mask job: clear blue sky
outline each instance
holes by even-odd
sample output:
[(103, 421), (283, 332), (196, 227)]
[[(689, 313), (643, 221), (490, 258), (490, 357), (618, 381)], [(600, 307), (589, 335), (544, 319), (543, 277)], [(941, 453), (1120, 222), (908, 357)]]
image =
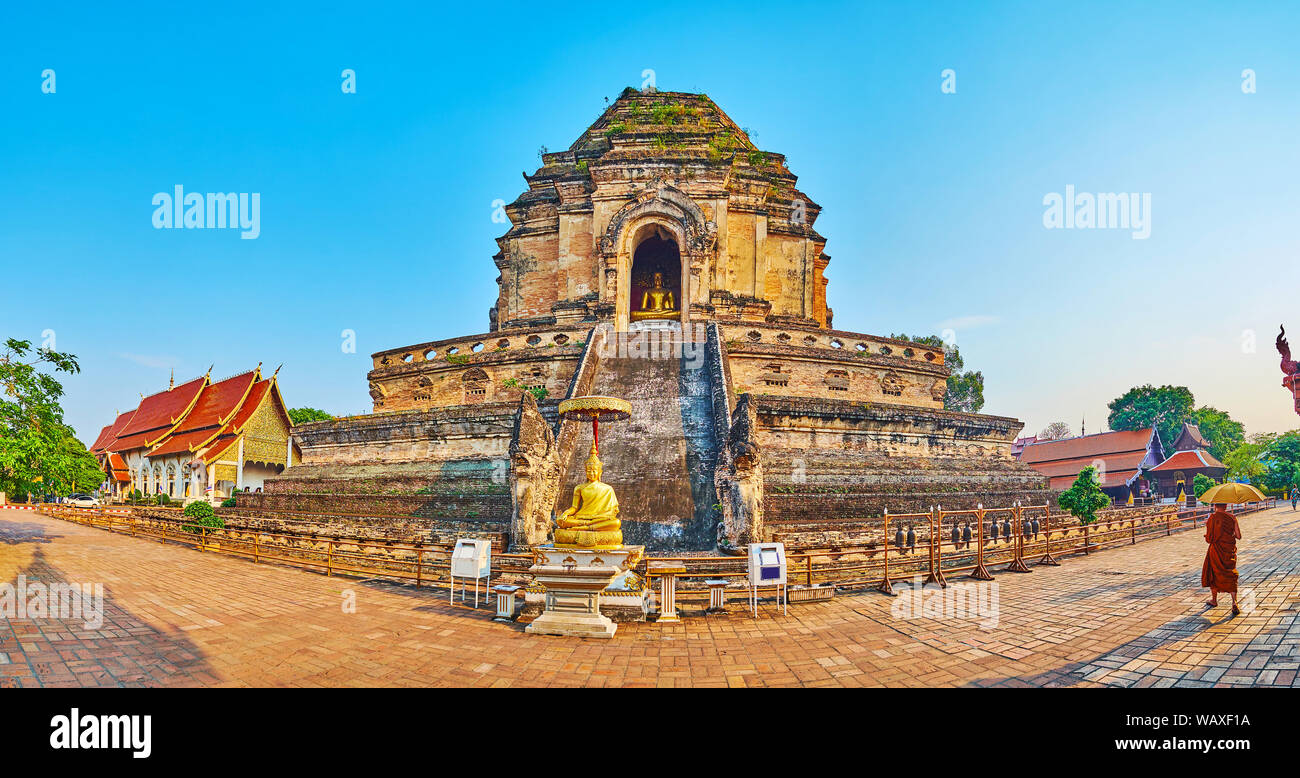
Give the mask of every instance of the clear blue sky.
[[(839, 4), (658, 2), (583, 4), (355, 4), (269, 9), (260, 4), (9, 7), (0, 36), (0, 333), (38, 340), (46, 328), (82, 360), (83, 374), (67, 381), (66, 416), (87, 441), (120, 409), (165, 386), (170, 368), (185, 379), (215, 363), (214, 377), (278, 363), (287, 402), (343, 413), (369, 409), (365, 378), (371, 351), (484, 331), (495, 291), (493, 200), (517, 197), (541, 147), (565, 149), (619, 91), (652, 68), (660, 89), (708, 92), (764, 149), (785, 153), (802, 189), (825, 208), (817, 228), (828, 238), (830, 297), (837, 328), (877, 334), (934, 332), (952, 325), (969, 366), (985, 371), (987, 412), (1017, 416), (1033, 431), (1057, 419), (1101, 430), (1107, 402), (1136, 383), (1183, 383), (1257, 432), (1298, 427), (1271, 345), (1279, 320), (1292, 322), (1300, 350), (1299, 237), (1300, 15), (1295, 4)], [(191, 191), (260, 192), (262, 234), (254, 241), (224, 230), (154, 230), (151, 197), (179, 184)], [(1068, 185), (1085, 192), (1151, 193), (1151, 237), (1136, 241), (1124, 230), (1046, 230), (1043, 197)], [(357, 73), (357, 95), (339, 90), (344, 67)], [(341, 353), (343, 329), (356, 330), (358, 354)], [(957, 94), (942, 94), (940, 73), (955, 69)], [(1257, 93), (1243, 94), (1241, 71), (1256, 71)], [(56, 70), (56, 94), (40, 91), (45, 68)], [(1242, 353), (1242, 331), (1257, 332), (1256, 353)]]

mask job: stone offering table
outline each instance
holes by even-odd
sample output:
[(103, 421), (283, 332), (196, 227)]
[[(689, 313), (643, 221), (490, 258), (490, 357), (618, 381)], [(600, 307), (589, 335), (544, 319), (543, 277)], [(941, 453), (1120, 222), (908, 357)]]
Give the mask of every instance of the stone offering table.
[(536, 549), (539, 559), (530, 569), (537, 583), (546, 588), (544, 612), (526, 627), (527, 633), (598, 638), (612, 638), (618, 628), (613, 621), (600, 613), (600, 595), (618, 575), (637, 564), (644, 553), (644, 546), (623, 546), (615, 549), (595, 550), (543, 546)]

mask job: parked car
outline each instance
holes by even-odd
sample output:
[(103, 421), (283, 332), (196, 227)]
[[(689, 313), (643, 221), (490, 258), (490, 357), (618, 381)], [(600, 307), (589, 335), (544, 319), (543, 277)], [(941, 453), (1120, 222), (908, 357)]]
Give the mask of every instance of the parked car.
[(66, 499), (66, 503), (76, 507), (89, 508), (98, 507), (99, 504), (97, 500), (91, 496), (86, 494), (71, 494)]

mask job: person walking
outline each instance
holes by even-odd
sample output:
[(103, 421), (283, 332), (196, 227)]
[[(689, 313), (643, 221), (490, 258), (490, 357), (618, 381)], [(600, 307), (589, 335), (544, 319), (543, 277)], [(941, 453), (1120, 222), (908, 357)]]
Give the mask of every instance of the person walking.
[(1226, 503), (1214, 503), (1214, 511), (1207, 520), (1205, 538), (1208, 546), (1202, 570), (1201, 585), (1210, 589), (1211, 597), (1207, 604), (1209, 608), (1217, 607), (1219, 592), (1231, 593), (1233, 617), (1240, 614), (1237, 603), (1238, 575), (1237, 568), (1237, 541), (1242, 538), (1239, 524), (1234, 515), (1228, 512)]
[(1293, 511), (1297, 511), (1297, 503), (1300, 498), (1300, 488), (1293, 485), (1292, 489), (1290, 491), (1290, 499)]

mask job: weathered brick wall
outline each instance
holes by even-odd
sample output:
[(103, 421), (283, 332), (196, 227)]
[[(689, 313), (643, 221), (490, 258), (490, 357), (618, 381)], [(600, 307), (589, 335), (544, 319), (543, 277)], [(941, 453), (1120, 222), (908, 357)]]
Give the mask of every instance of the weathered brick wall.
[(374, 368), (369, 374), (370, 389), (375, 411), (421, 410), (480, 403), (515, 402), (520, 388), (504, 385), (510, 380), (524, 387), (544, 388), (550, 397), (562, 397), (571, 379), (591, 325), (572, 326), (519, 329), (430, 342), (377, 352), (372, 357)]
[(755, 323), (723, 326), (734, 392), (904, 405), (942, 409), (948, 371), (944, 365), (942, 351), (928, 346), (849, 332)]
[(917, 408), (796, 398), (758, 397), (756, 401), (759, 415), (765, 491), (765, 520), (773, 532), (783, 523), (811, 521), (851, 521), (889, 513), (922, 512), (937, 504), (947, 509), (973, 508), (977, 505), (1044, 504), (1050, 497), (1044, 477), (1010, 457), (1009, 446), (1021, 424), (1013, 419)]
[(510, 496), (503, 491), (498, 494), (381, 495), (326, 493), (282, 493), (240, 494), (237, 498), (237, 507), (253, 511), (261, 510), (344, 514), (383, 517), (411, 517), (453, 519), (467, 522), (490, 521), (508, 521), (510, 512)]
[[(509, 401), (431, 410), (372, 414), (294, 426), (293, 434), (302, 451), (302, 464), (335, 466), (357, 464), (468, 460), (505, 460), (513, 425), (516, 396)], [(290, 468), (283, 477), (293, 478), (295, 468)]]

